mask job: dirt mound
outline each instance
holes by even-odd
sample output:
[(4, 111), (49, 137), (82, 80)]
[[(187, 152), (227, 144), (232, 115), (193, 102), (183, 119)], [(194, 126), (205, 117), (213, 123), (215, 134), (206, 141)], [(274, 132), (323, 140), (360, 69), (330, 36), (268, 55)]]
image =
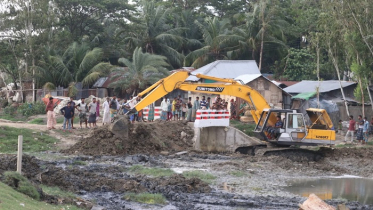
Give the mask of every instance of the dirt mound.
[[(35, 176), (41, 172), (41, 170), (39, 166), (40, 161), (33, 156), (25, 155), (23, 155), (22, 160), (22, 171), (26, 176), (29, 179)], [(16, 155), (12, 155), (2, 154), (4, 155), (0, 155), (0, 175), (4, 173), (6, 171), (16, 171), (17, 167), (17, 157)]]
[(188, 126), (186, 122), (181, 121), (171, 122), (136, 123), (136, 124), (130, 126), (129, 131), (128, 138), (123, 138), (123, 136), (118, 136), (111, 132), (108, 126), (105, 126), (94, 129), (89, 137), (83, 139), (68, 149), (61, 151), (70, 154), (99, 155), (116, 155), (139, 154), (158, 154), (162, 151), (175, 152), (191, 149), (193, 144), (192, 139), (194, 135), (193, 129)]

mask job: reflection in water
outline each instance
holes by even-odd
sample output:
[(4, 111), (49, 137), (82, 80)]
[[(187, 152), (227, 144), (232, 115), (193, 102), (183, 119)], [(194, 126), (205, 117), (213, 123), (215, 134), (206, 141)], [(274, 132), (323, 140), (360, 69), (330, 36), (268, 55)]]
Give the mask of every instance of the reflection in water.
[(373, 179), (355, 178), (324, 178), (326, 179), (310, 180), (296, 180), (288, 184), (291, 184), (287, 187), (285, 189), (292, 193), (307, 197), (312, 193), (316, 194), (318, 196), (323, 200), (328, 199), (342, 198), (346, 199), (350, 201), (357, 201), (363, 204), (373, 204)]

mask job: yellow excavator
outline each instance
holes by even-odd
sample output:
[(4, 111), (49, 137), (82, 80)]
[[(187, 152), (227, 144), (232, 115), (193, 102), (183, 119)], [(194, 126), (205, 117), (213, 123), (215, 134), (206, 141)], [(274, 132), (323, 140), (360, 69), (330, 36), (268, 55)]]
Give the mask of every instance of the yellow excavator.
[(332, 121), (327, 113), (324, 109), (315, 109), (313, 108), (307, 109), (308, 125), (306, 124), (305, 115), (294, 110), (288, 109), (271, 109), (264, 97), (257, 91), (246, 85), (242, 84), (238, 81), (231, 79), (225, 79), (198, 74), (194, 75), (198, 78), (216, 81), (216, 83), (194, 83), (185, 81), (191, 73), (184, 71), (176, 72), (165, 78), (160, 80), (142, 92), (137, 95), (142, 99), (126, 114), (131, 114), (142, 109), (176, 89), (187, 91), (211, 94), (216, 94), (233, 96), (241, 98), (245, 100), (250, 108), (251, 115), (256, 123), (256, 127), (254, 131), (263, 140), (279, 145), (307, 145), (311, 146), (320, 145), (333, 145), (335, 142), (335, 132)]

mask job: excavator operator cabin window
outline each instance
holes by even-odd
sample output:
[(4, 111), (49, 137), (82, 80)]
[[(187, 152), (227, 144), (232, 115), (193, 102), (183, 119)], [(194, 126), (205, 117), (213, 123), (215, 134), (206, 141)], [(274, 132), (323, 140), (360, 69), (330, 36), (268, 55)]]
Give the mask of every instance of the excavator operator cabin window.
[(288, 126), (286, 127), (291, 128), (295, 129), (304, 127), (304, 123), (302, 114), (289, 114), (288, 121)]

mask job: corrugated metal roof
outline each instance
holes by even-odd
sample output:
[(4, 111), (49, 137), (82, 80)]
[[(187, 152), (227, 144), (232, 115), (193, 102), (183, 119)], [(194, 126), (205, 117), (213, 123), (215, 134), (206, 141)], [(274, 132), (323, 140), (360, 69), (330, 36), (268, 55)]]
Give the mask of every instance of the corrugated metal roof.
[(103, 85), (108, 78), (109, 77), (102, 77), (100, 78), (94, 83), (92, 87), (94, 88), (98, 88), (103, 87)]
[(260, 74), (243, 74), (245, 75), (241, 75), (235, 78), (235, 80), (241, 81), (244, 83), (242, 84), (246, 84), (256, 79), (261, 76), (263, 75)]
[[(322, 93), (329, 92), (333, 90), (340, 89), (340, 85), (338, 80), (317, 81), (309, 81), (305, 80), (298, 83), (283, 89), (287, 92), (292, 94), (299, 93), (315, 92), (317, 87), (319, 86), (320, 83), (319, 92)], [(341, 81), (342, 85), (342, 87), (348, 87), (348, 86), (356, 84), (355, 82)]]
[(278, 81), (273, 80), (272, 82), (274, 82), (274, 83), (279, 85), (277, 86), (284, 85), (287, 87), (291, 86), (295, 84), (299, 83), (299, 81), (282, 81), (278, 80)]
[(260, 74), (260, 72), (256, 63), (255, 60), (219, 60), (212, 63), (206, 65), (194, 71), (192, 75), (187, 78), (186, 81), (198, 81), (199, 79), (193, 75), (200, 74), (216, 77), (233, 79), (241, 75), (248, 74)]

